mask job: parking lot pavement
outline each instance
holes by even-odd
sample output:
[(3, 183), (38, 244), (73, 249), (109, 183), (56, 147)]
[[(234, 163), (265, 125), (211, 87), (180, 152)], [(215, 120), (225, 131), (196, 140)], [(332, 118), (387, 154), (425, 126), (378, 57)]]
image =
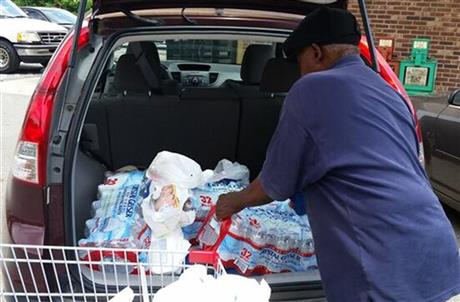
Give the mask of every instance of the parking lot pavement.
[(29, 64), (21, 63), (19, 68), (16, 73), (12, 74), (0, 74), (0, 81), (10, 80), (15, 79), (20, 79), (40, 75), (44, 68), (39, 64)]

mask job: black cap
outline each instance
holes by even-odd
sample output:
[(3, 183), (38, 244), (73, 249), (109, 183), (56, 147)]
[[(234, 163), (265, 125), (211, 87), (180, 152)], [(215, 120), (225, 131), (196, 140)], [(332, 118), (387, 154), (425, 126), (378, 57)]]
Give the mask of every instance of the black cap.
[(358, 24), (355, 17), (349, 12), (343, 9), (339, 9), (326, 7), (321, 7), (306, 16), (286, 40), (283, 45), (283, 51), (287, 58), (291, 60), (295, 60), (298, 53), (303, 49), (313, 44), (321, 45), (336, 44), (347, 44), (358, 45), (361, 35)]

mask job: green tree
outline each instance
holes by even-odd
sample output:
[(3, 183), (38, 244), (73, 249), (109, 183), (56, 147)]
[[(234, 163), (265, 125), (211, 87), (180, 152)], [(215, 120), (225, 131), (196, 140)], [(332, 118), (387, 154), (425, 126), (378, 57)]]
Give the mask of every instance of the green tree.
[[(64, 9), (76, 14), (78, 12), (78, 8), (80, 1), (78, 0), (14, 0), (15, 3), (19, 6), (39, 6), (56, 7)], [(92, 0), (88, 0), (87, 5), (87, 10), (91, 9), (92, 4)]]

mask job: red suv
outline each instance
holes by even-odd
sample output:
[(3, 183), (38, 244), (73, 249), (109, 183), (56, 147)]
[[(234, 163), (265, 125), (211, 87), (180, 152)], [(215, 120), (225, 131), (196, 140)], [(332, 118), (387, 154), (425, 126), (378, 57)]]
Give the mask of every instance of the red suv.
[[(146, 168), (158, 151), (168, 150), (184, 154), (199, 162), (203, 168), (213, 168), (219, 159), (226, 158), (247, 165), (255, 177), (261, 168), (268, 143), (275, 128), (285, 95), (299, 76), (298, 66), (283, 59), (281, 44), (302, 18), (323, 3), (333, 7), (346, 8), (347, 1), (291, 0), (204, 1), (198, 0), (181, 1), (165, 0), (146, 1), (94, 0), (93, 14), (80, 30), (81, 22), (59, 47), (42, 77), (32, 97), (19, 140), (6, 196), (6, 214), (9, 233), (14, 244), (73, 246), (84, 236), (85, 221), (90, 218), (91, 202), (96, 199), (98, 185), (103, 181), (105, 170), (114, 171), (126, 165)], [(272, 300), (324, 299), (318, 271), (301, 273), (282, 273), (263, 276), (272, 287)], [(389, 66), (367, 41), (372, 42), (363, 0), (359, 0), (367, 36), (360, 43), (361, 56), (370, 68), (374, 68), (395, 90), (402, 94), (413, 112), (413, 108), (400, 82)], [(39, 282), (22, 277), (11, 281), (13, 287), (25, 286), (21, 282)]]

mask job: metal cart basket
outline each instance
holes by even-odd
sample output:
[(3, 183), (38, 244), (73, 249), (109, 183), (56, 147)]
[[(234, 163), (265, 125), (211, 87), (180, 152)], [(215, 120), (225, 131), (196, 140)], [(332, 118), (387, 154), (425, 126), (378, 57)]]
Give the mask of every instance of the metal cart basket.
[[(208, 268), (208, 272), (216, 277), (226, 273), (216, 253), (201, 251), (191, 251), (186, 254), (182, 252), (133, 249), (83, 247), (47, 246), (0, 244), (0, 264), (3, 274), (3, 280), (0, 292), (0, 297), (8, 301), (108, 301), (125, 288), (130, 287), (134, 292), (136, 301), (150, 301), (159, 289), (177, 280), (181, 273), (188, 267), (196, 263), (204, 264)], [(168, 267), (161, 264), (153, 269), (148, 263), (148, 253), (157, 253), (155, 256), (185, 259), (182, 264)]]

